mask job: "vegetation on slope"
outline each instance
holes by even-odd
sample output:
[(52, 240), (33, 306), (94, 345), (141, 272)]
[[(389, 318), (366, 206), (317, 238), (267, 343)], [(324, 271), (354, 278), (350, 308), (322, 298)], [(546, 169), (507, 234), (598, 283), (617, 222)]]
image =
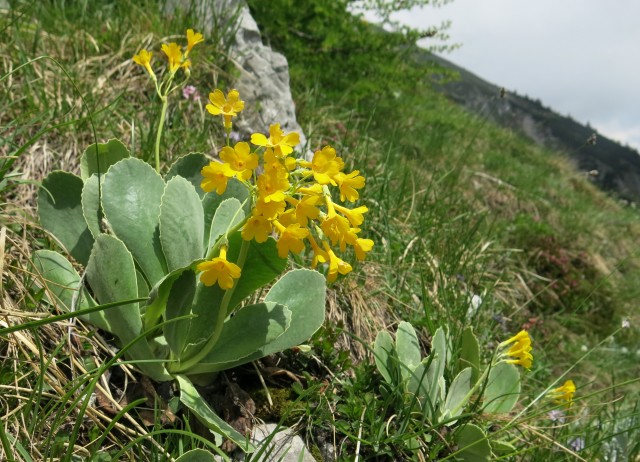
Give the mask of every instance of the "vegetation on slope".
[[(634, 460), (640, 453), (638, 404), (638, 300), (640, 220), (636, 211), (617, 204), (557, 154), (540, 149), (516, 135), (469, 114), (430, 88), (435, 70), (412, 62), (407, 37), (387, 34), (346, 13), (343, 1), (261, 1), (249, 2), (267, 40), (288, 57), (299, 117), (313, 151), (329, 141), (352, 168), (359, 168), (368, 181), (362, 202), (368, 209), (366, 236), (376, 241), (372, 259), (332, 286), (326, 326), (313, 338), (311, 355), (290, 352), (280, 357), (277, 372), (296, 379), (271, 388), (274, 405), (269, 407), (251, 367), (230, 373), (258, 402), (258, 417), (297, 425), (317, 454), (331, 442), (339, 460), (453, 459), (455, 431), (425, 424), (385, 382), (375, 368), (371, 346), (380, 329), (394, 333), (400, 321), (410, 321), (418, 332), (423, 353), (429, 353), (436, 328), (445, 327), (458, 340), (467, 325), (473, 325), (486, 362), (497, 343), (526, 328), (533, 338), (534, 364), (524, 376), (520, 402), (510, 417), (483, 416), (478, 401), (469, 407), (463, 421), (489, 428), (491, 442), (508, 441), (506, 460)], [(0, 328), (43, 318), (50, 311), (36, 287), (28, 256), (36, 249), (57, 247), (35, 222), (33, 184), (54, 168), (77, 169), (81, 151), (93, 141), (88, 116), (92, 115), (100, 141), (117, 136), (139, 153), (150, 152), (159, 112), (143, 76), (128, 60), (137, 49), (192, 26), (194, 17), (164, 19), (154, 3), (107, 2), (103, 5), (70, 5), (65, 2), (22, 3), (2, 17), (1, 146), (7, 172), (2, 187), (0, 247), (4, 264)], [(79, 412), (86, 383), (112, 354), (109, 339), (88, 327), (63, 321), (0, 337), (1, 443), (18, 460), (48, 460), (70, 454), (94, 460), (156, 460), (167, 450), (175, 456), (206, 444), (189, 422), (147, 400), (153, 412), (133, 407), (134, 397), (106, 406), (113, 393), (106, 389), (97, 394), (99, 403)], [(165, 163), (189, 151), (213, 152), (215, 131), (199, 105), (183, 98), (171, 107), (165, 144)], [(222, 33), (204, 44), (191, 82), (205, 95), (217, 78), (230, 81)], [(573, 379), (578, 388), (572, 407), (553, 414), (541, 393), (562, 377)], [(134, 377), (126, 367), (116, 367), (112, 383), (124, 385)], [(16, 70), (19, 65), (41, 55), (52, 55), (61, 66), (45, 58)]]

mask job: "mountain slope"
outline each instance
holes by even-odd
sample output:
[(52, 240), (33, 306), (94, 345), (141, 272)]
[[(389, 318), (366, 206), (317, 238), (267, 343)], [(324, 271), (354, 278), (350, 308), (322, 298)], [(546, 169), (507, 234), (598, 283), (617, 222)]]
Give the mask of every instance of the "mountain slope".
[(475, 113), (491, 119), (500, 125), (514, 130), (527, 137), (543, 147), (566, 153), (575, 163), (579, 169), (588, 172), (595, 170), (594, 181), (605, 190), (613, 192), (625, 199), (633, 201), (640, 201), (640, 155), (636, 150), (622, 145), (598, 133), (595, 143), (589, 142), (590, 137), (597, 132), (592, 128), (583, 125), (544, 106), (540, 101), (508, 92), (501, 98), (501, 88), (484, 80), (463, 68), (441, 57), (424, 51), (417, 54), (417, 60), (424, 62), (434, 62), (441, 67), (458, 72), (461, 79), (443, 84), (438, 87), (445, 95)]

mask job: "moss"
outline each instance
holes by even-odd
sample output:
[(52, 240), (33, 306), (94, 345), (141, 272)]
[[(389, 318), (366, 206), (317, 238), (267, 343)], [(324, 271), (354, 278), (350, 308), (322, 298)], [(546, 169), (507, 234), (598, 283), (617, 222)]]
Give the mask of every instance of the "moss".
[(252, 393), (252, 397), (256, 405), (256, 417), (266, 421), (279, 421), (284, 418), (283, 425), (291, 425), (295, 423), (301, 412), (304, 412), (304, 404), (296, 401), (297, 396), (293, 390), (289, 388), (270, 388), (268, 389), (273, 405), (270, 405), (264, 387), (256, 390)]

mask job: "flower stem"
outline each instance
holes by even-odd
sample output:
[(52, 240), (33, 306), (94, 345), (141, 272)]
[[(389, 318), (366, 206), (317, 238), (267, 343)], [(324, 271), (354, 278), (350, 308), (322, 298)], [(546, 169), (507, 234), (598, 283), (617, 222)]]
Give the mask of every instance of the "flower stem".
[(157, 130), (155, 146), (155, 168), (157, 173), (160, 173), (160, 142), (162, 137), (162, 133), (167, 111), (168, 103), (168, 99), (166, 95), (161, 97), (162, 104), (160, 119)]

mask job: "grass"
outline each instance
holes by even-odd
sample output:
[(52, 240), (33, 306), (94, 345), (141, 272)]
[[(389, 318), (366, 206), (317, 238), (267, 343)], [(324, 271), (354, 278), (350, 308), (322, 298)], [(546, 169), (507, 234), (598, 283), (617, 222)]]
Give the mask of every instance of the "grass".
[[(534, 367), (523, 376), (523, 394), (514, 414), (500, 417), (482, 416), (476, 402), (464, 419), (488, 430), (491, 442), (508, 441), (515, 447), (504, 460), (636, 460), (640, 456), (638, 401), (638, 301), (640, 219), (637, 212), (595, 188), (586, 174), (576, 171), (568, 161), (460, 109), (430, 88), (431, 71), (405, 61), (385, 61), (392, 53), (378, 37), (368, 59), (350, 68), (347, 54), (333, 51), (329, 42), (316, 54), (305, 52), (304, 36), (271, 31), (265, 18), (258, 16), (268, 39), (289, 57), (299, 121), (306, 130), (311, 150), (329, 141), (346, 161), (348, 170), (360, 169), (368, 180), (361, 202), (369, 208), (364, 232), (377, 243), (370, 258), (330, 288), (326, 326), (313, 337), (311, 353), (285, 352), (266, 375), (279, 406), (258, 406), (258, 416), (297, 426), (318, 458), (331, 446), (338, 460), (452, 460), (458, 428), (426, 425), (382, 379), (373, 364), (371, 346), (380, 329), (393, 331), (400, 320), (410, 321), (419, 333), (423, 352), (429, 352), (434, 329), (443, 325), (457, 339), (466, 325), (473, 325), (486, 361), (493, 346), (525, 327), (534, 339)], [(169, 21), (160, 14), (155, 2), (107, 2), (101, 4), (54, 2), (18, 2), (2, 16), (0, 148), (5, 167), (0, 216), (0, 258), (3, 268), (0, 328), (45, 318), (57, 312), (45, 305), (29, 260), (34, 249), (58, 247), (38, 226), (35, 211), (36, 183), (53, 169), (77, 170), (80, 154), (94, 139), (90, 119), (100, 141), (115, 137), (132, 146), (139, 157), (150, 159), (159, 109), (142, 73), (127, 61), (141, 46), (153, 46), (194, 24), (188, 15)], [(64, 320), (0, 337), (0, 439), (6, 460), (170, 460), (195, 447), (212, 447), (186, 417), (150, 390), (124, 395), (141, 377), (115, 355), (109, 338), (75, 320)], [(165, 164), (188, 151), (214, 152), (220, 133), (199, 105), (176, 97), (172, 103), (163, 148)], [(199, 49), (191, 82), (205, 95), (213, 81), (233, 79), (222, 36)], [(542, 391), (572, 377), (578, 386), (575, 402), (560, 421), (549, 419), (550, 403), (540, 398)], [(258, 401), (262, 388), (252, 367), (228, 373)], [(340, 79), (318, 78), (322, 65), (343, 70)], [(356, 38), (380, 32), (357, 28)], [(324, 24), (308, 32), (322, 38)], [(103, 375), (109, 360), (119, 363)], [(394, 92), (384, 90), (393, 76)], [(624, 318), (632, 327), (619, 329)]]

